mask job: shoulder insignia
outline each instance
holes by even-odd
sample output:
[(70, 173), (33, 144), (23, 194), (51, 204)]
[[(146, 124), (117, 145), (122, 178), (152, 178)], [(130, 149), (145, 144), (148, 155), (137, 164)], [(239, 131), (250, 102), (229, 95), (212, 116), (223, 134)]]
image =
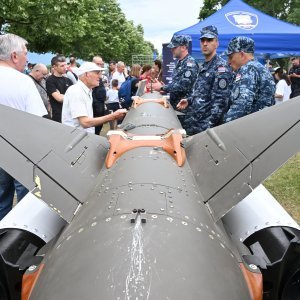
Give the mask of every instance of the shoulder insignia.
[(235, 80), (235, 82), (239, 81), (241, 78), (241, 74), (237, 74)]
[(226, 72), (226, 68), (223, 66), (220, 66), (220, 68), (219, 66), (217, 70), (219, 73)]

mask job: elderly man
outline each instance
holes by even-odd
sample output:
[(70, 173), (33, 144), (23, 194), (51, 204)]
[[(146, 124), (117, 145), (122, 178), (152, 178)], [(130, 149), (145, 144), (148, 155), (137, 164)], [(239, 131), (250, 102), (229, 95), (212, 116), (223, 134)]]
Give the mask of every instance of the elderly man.
[(218, 29), (214, 26), (208, 26), (201, 29), (200, 43), (202, 54), (204, 55), (205, 61), (200, 68), (191, 96), (186, 99), (182, 99), (178, 105), (178, 109), (184, 109), (190, 104), (190, 108), (185, 119), (184, 127), (189, 135), (196, 134), (205, 130), (208, 128), (214, 127), (222, 123), (223, 115), (227, 109), (230, 93), (230, 88), (233, 76), (232, 72), (226, 63), (216, 52), (219, 45), (218, 40)]
[(110, 82), (110, 86), (113, 79), (117, 79), (118, 81), (118, 87), (119, 89), (121, 85), (125, 80), (127, 76), (127, 73), (125, 69), (125, 65), (124, 62), (120, 61), (116, 64), (116, 71), (113, 73), (112, 78)]
[(275, 93), (275, 84), (272, 74), (264, 66), (254, 59), (254, 42), (251, 38), (240, 36), (232, 39), (229, 43), (227, 52), (228, 58), (228, 62), (236, 74), (231, 94), (229, 105), (229, 109), (224, 117), (224, 122), (228, 122), (233, 120), (255, 112), (272, 105), (275, 103), (274, 97)]
[(50, 118), (50, 111), (51, 109), (47, 92), (46, 87), (46, 83), (45, 79), (46, 79), (49, 73), (48, 69), (47, 68), (44, 64), (38, 63), (39, 64), (35, 64), (32, 70), (28, 75), (31, 77), (34, 82), (37, 89), (44, 103), (45, 107), (48, 112), (48, 116), (46, 117)]
[[(1, 93), (0, 100), (0, 104), (7, 106), (40, 116), (48, 115), (42, 100), (32, 80), (28, 76), (23, 73), (27, 60), (27, 41), (20, 37), (13, 34), (7, 34), (3, 35), (0, 35), (0, 89)], [(2, 169), (0, 167), (0, 220), (11, 210), (15, 191), (16, 190), (18, 202), (27, 194), (28, 190)]]
[(191, 40), (190, 36), (182, 35), (178, 35), (172, 37), (171, 41), (167, 47), (172, 49), (171, 50), (174, 58), (178, 59), (172, 75), (172, 82), (168, 84), (164, 85), (159, 82), (153, 84), (153, 89), (159, 91), (163, 92), (170, 93), (170, 102), (174, 108), (182, 98), (189, 96), (192, 91), (192, 88), (197, 76), (198, 70), (198, 66), (194, 58), (190, 55), (188, 51), (189, 43)]
[(126, 112), (126, 109), (120, 109), (111, 114), (99, 117), (93, 117), (93, 110), (92, 105), (93, 101), (92, 94), (92, 88), (93, 88), (99, 85), (100, 73), (103, 69), (91, 62), (86, 62), (79, 67), (78, 72), (79, 79), (77, 83), (68, 89), (65, 95), (63, 104), (62, 115), (62, 123), (71, 126), (82, 129), (91, 133), (95, 133), (95, 127), (107, 122), (123, 118)]

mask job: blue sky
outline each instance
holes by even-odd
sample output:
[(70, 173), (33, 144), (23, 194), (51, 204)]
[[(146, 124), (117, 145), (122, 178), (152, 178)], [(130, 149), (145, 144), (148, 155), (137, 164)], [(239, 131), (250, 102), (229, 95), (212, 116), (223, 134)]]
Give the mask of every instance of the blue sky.
[(203, 0), (185, 0), (181, 1), (169, 0), (118, 0), (119, 3), (122, 10), (125, 14), (128, 20), (133, 20), (135, 25), (142, 24), (144, 31), (144, 38), (149, 41), (152, 42), (161, 54), (161, 44), (169, 42), (175, 32), (195, 24), (199, 21), (197, 18), (199, 14), (200, 8), (203, 4)]

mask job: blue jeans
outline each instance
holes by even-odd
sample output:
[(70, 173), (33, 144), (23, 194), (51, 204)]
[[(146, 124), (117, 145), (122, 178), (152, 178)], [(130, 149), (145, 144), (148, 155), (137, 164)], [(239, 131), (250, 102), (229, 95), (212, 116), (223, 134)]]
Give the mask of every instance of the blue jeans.
[(14, 195), (15, 191), (17, 195), (17, 200), (19, 201), (28, 193), (28, 189), (27, 189), (21, 184), (1, 168), (0, 169), (0, 221), (12, 208)]

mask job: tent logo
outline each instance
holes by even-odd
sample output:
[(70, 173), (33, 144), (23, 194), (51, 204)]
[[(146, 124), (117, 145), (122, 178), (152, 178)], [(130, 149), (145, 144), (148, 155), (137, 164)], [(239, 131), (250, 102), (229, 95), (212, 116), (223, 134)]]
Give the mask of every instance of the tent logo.
[(233, 25), (239, 28), (246, 30), (251, 30), (255, 28), (258, 24), (258, 16), (255, 14), (247, 12), (241, 11), (233, 11), (235, 12), (230, 12), (225, 14), (226, 19)]

